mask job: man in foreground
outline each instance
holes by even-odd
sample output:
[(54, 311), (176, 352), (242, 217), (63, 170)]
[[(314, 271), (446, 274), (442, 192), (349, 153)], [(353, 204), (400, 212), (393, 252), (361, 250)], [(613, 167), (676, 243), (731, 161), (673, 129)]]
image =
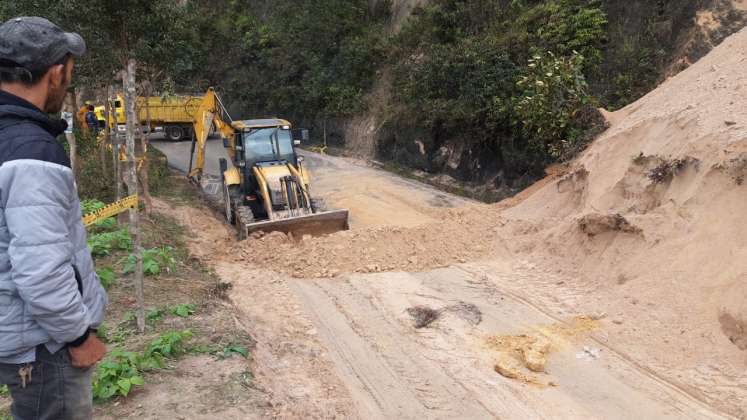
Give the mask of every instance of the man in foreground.
[(72, 75), (74, 60), (85, 53), (85, 43), (79, 35), (65, 32), (45, 19), (34, 17), (13, 18), (0, 26), (0, 383), (7, 384), (13, 401), (11, 409), (14, 419), (90, 419), (92, 414), (92, 367), (105, 355), (106, 347), (96, 337), (95, 330), (103, 320), (107, 297), (95, 273), (93, 262), (86, 244), (86, 232), (81, 220), (81, 208), (70, 163), (63, 147), (56, 139), (66, 128), (65, 122), (51, 119), (46, 115), (60, 112)]

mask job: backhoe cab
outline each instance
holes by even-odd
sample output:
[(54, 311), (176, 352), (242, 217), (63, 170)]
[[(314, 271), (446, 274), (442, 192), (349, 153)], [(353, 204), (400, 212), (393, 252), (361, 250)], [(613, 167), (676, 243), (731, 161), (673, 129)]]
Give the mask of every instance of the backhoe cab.
[(223, 182), (226, 220), (235, 224), (241, 238), (253, 232), (281, 231), (298, 235), (310, 234), (315, 235), (348, 229), (348, 210), (326, 211), (321, 201), (310, 196), (310, 184), (308, 174), (303, 165), (303, 157), (297, 155), (295, 146), (308, 139), (308, 130), (292, 130), (289, 122), (281, 119), (259, 119), (232, 122), (235, 135), (232, 143), (226, 140), (223, 144), (232, 151), (233, 167), (224, 159), (220, 160)]
[(210, 132), (219, 134), (231, 160), (219, 159), (226, 221), (236, 226), (240, 240), (255, 232), (281, 231), (299, 236), (325, 234), (348, 229), (348, 210), (326, 211), (322, 201), (311, 197), (309, 176), (303, 165), (303, 157), (296, 154), (296, 147), (308, 138), (308, 130), (293, 130), (290, 123), (282, 119), (264, 119), (232, 121), (214, 90), (210, 89), (195, 117), (195, 139), (193, 144), (196, 160), (194, 170), (190, 161), (189, 177), (197, 180), (201, 177), (204, 164), (206, 144)]

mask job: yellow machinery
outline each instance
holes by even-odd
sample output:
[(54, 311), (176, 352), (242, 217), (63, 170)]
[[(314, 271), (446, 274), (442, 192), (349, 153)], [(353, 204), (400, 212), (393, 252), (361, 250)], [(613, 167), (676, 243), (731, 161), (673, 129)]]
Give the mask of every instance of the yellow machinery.
[[(136, 108), (141, 127), (145, 127), (148, 122), (148, 114), (150, 114), (150, 132), (163, 131), (169, 140), (178, 141), (193, 137), (193, 123), (196, 113), (202, 102), (203, 97), (195, 96), (174, 96), (170, 97), (138, 97)], [(126, 123), (124, 101), (120, 95), (110, 103), (112, 114), (109, 119), (110, 127), (114, 130), (123, 131)], [(102, 126), (105, 124), (105, 106), (96, 106), (95, 111), (97, 118)]]
[(232, 120), (212, 87), (202, 99), (194, 120), (194, 139), (192, 145), (192, 155), (196, 161), (190, 160), (189, 177), (197, 182), (202, 177), (205, 160), (206, 145), (211, 133), (219, 135), (223, 140), (223, 145), (227, 149), (231, 164), (225, 159), (219, 159), (226, 219), (230, 223), (236, 225), (240, 240), (253, 232), (264, 232), (279, 231), (301, 235), (307, 234), (316, 235), (348, 229), (348, 210), (325, 211), (322, 201), (310, 196), (310, 183), (308, 174), (303, 165), (304, 159), (296, 154), (296, 146), (308, 138), (308, 130), (293, 130), (289, 121), (275, 118), (237, 121)]

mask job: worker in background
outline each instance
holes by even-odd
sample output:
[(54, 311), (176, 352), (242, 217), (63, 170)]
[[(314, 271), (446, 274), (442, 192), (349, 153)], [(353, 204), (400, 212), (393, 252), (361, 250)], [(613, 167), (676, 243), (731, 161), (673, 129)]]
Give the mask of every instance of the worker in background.
[(87, 111), (85, 117), (86, 125), (95, 138), (99, 134), (98, 120), (95, 113), (95, 109), (93, 105), (87, 105)]
[(84, 132), (88, 130), (88, 126), (86, 120), (86, 115), (88, 111), (88, 107), (90, 104), (87, 100), (86, 102), (78, 111), (76, 115), (80, 130)]
[(107, 297), (94, 270), (94, 264), (86, 243), (86, 231), (82, 223), (80, 203), (69, 159), (61, 143), (55, 140), (67, 127), (65, 120), (53, 120), (47, 115), (60, 113), (71, 80), (75, 59), (86, 52), (85, 42), (78, 34), (66, 33), (46, 19), (35, 17), (13, 18), (0, 26), (0, 367), (0, 383), (7, 385), (12, 399), (11, 412), (14, 419), (32, 420), (47, 419), (67, 420), (90, 419), (92, 415), (92, 368), (105, 355), (106, 347), (96, 336), (95, 330), (103, 321)]

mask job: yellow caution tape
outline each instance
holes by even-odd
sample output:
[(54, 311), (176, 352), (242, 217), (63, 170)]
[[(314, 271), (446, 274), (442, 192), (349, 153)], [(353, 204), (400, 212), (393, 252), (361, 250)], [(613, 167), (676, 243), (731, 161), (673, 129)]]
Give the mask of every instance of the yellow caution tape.
[(84, 226), (89, 226), (99, 221), (119, 214), (129, 209), (136, 209), (138, 205), (138, 195), (136, 194), (115, 202), (91, 213), (84, 215), (82, 219)]

